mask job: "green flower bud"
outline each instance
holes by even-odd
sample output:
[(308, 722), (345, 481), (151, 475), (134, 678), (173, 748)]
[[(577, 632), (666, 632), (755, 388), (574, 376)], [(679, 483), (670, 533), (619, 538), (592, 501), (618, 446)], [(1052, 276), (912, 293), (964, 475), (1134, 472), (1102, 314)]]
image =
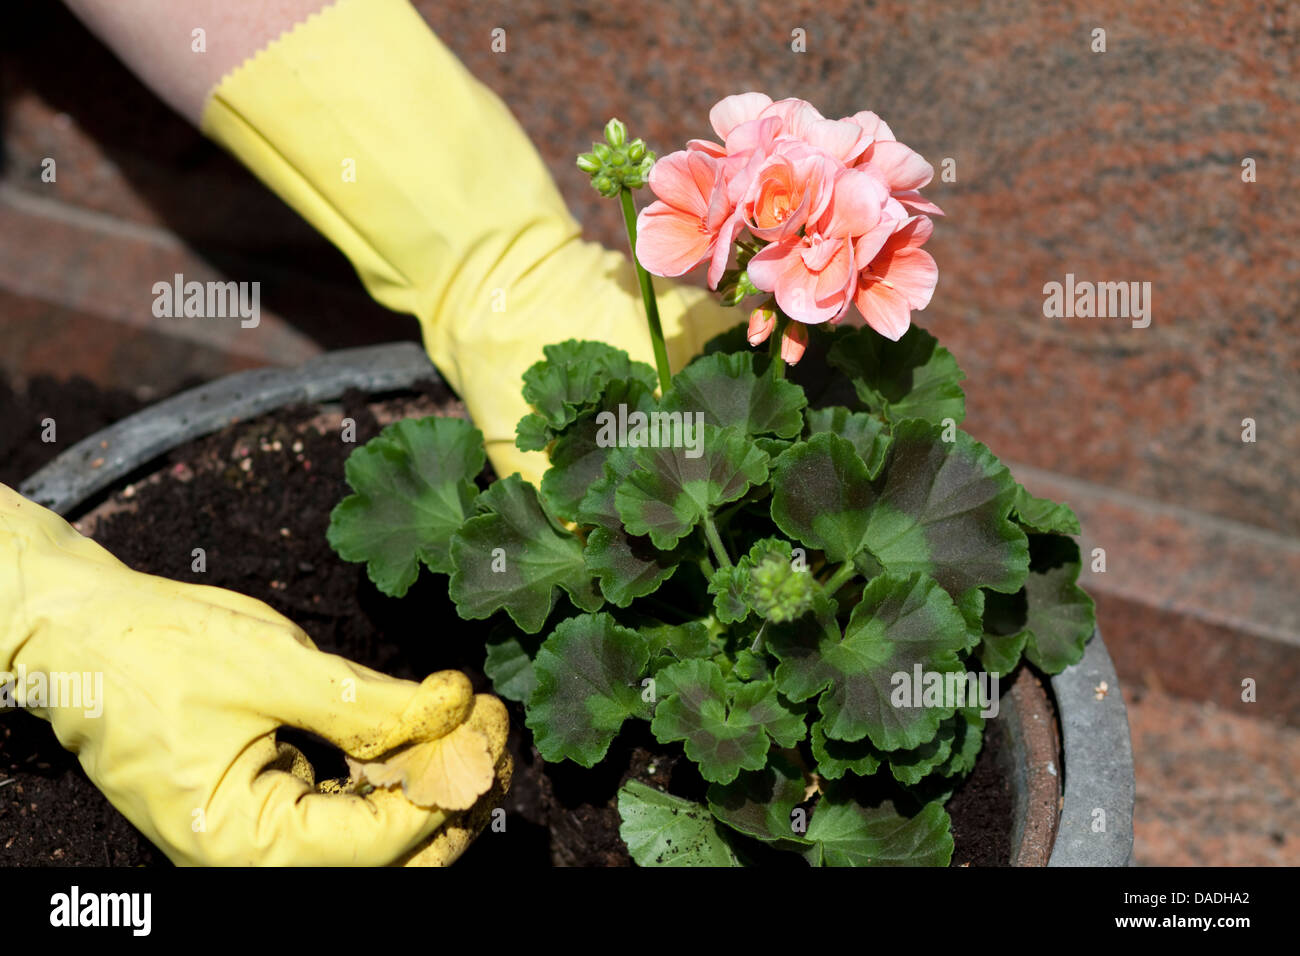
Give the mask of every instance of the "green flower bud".
[(613, 150), (609, 145), (602, 143), (593, 143), (592, 152), (603, 165), (609, 163), (613, 156)]
[(762, 556), (760, 561), (753, 566), (744, 592), (751, 607), (767, 620), (779, 624), (796, 620), (813, 607), (816, 596), (816, 584), (810, 573), (794, 571), (788, 555), (773, 551)]
[(610, 192), (614, 185), (612, 180), (607, 174), (601, 174), (592, 179), (592, 184), (595, 189), (603, 195), (609, 195)]
[(639, 163), (645, 158), (646, 152), (646, 147), (644, 141), (639, 138), (634, 140), (627, 145), (627, 154), (630, 161), (634, 163)]
[(645, 185), (645, 180), (637, 170), (624, 175), (623, 180), (623, 185), (630, 189), (639, 189)]
[(604, 133), (606, 140), (610, 146), (615, 147), (622, 146), (626, 140), (626, 125), (616, 118), (611, 118), (605, 126)]
[(586, 173), (595, 175), (599, 170), (601, 165), (598, 157), (593, 153), (585, 153), (578, 156), (576, 162), (579, 169)]

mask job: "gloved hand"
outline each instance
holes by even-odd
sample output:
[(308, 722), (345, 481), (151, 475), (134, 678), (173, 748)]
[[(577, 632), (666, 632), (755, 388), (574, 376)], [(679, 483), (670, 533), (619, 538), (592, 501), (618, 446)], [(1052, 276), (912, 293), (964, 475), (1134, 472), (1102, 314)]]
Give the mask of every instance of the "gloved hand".
[[(202, 126), (346, 253), (376, 300), (420, 319), (430, 356), (483, 432), (497, 474), (539, 479), (546, 459), (514, 448), (515, 426), (526, 411), (520, 378), (548, 344), (571, 338), (599, 339), (653, 361), (634, 272), (626, 256), (584, 241), (533, 146), (500, 101), (445, 49), (405, 0), (340, 0), (269, 46), (222, 81), (210, 98)], [(259, 602), (217, 589), (176, 583), (132, 572), (51, 514), (5, 489), (0, 494), (0, 669), (102, 671), (105, 716), (93, 719), (66, 708), (46, 712), (58, 736), (117, 807), (178, 863), (324, 863), (443, 862), (456, 858), (490, 809), (492, 792), (463, 815), (421, 811), (394, 790), (359, 796), (319, 794), (293, 774), (260, 772), (268, 765), (292, 771), (295, 754), (277, 750), (271, 734), (280, 723), (306, 727), (367, 760), (405, 740), (445, 733), (464, 716), (470, 698), (465, 680), (438, 674), (418, 688), (319, 653), (300, 630)], [(671, 364), (678, 369), (714, 334), (742, 320), (702, 290), (656, 281)], [(505, 712), (494, 698), (474, 697), (467, 723), (487, 736), (500, 790), (508, 774)], [(356, 680), (356, 704), (342, 701), (342, 681)], [(575, 155), (599, 133), (590, 130), (572, 144)]]
[[(0, 484), (0, 682), (12, 685), (20, 703), (40, 673), (51, 695), (54, 675), (77, 673), (84, 689), (101, 691), (75, 707), (47, 695), (37, 714), (50, 721), (61, 745), (76, 753), (88, 775), (122, 813), (177, 864), (240, 865), (376, 865), (400, 862), (439, 864), (454, 861), (481, 827), (508, 785), (507, 714), (497, 698), (473, 694), (468, 678), (456, 671), (439, 672), (418, 685), (383, 675), (316, 650), (304, 632), (261, 602), (223, 589), (170, 581), (131, 570), (58, 517)], [(450, 734), (480, 733), (496, 773), (491, 791), (465, 812), (420, 809), (395, 789), (378, 789), (367, 795), (316, 793), (310, 766), (298, 751), (274, 739), (280, 725), (312, 730), (357, 759), (372, 760), (409, 741), (444, 739)]]
[[(274, 42), (217, 85), (203, 114), (203, 131), (223, 144), (347, 255), (376, 300), (420, 319), (429, 355), (485, 435), (490, 460), (500, 476), (517, 471), (537, 481), (547, 465), (541, 452), (521, 453), (514, 446), (516, 424), (528, 410), (521, 396), (521, 376), (549, 344), (572, 338), (602, 340), (654, 364), (634, 270), (627, 256), (581, 240), (580, 231), (530, 141), (498, 98), (463, 67), (405, 0), (341, 0)], [(745, 319), (740, 310), (722, 307), (704, 290), (657, 280), (659, 304), (672, 367), (677, 370), (713, 336)], [(573, 156), (586, 149), (601, 130), (574, 131)], [(608, 216), (619, 217), (616, 202), (609, 202)], [(640, 205), (654, 198), (643, 191)]]

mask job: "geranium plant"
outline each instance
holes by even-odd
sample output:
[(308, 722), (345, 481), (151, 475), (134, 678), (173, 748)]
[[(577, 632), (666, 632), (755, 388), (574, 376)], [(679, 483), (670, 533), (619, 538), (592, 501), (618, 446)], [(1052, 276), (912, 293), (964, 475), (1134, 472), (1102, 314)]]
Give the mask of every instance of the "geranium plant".
[[(735, 865), (789, 852), (818, 865), (947, 865), (953, 850), (945, 801), (974, 763), (996, 704), (995, 681), (1025, 659), (1050, 674), (1078, 660), (1095, 626), (1092, 601), (1079, 587), (1078, 521), (1068, 507), (1029, 495), (987, 448), (963, 432), (963, 376), (951, 354), (910, 319), (931, 300), (938, 269), (922, 247), (940, 210), (920, 195), (932, 168), (869, 111), (832, 121), (804, 102), (748, 93), (720, 101), (709, 116), (720, 142), (696, 141), (658, 161), (615, 120), (579, 163), (602, 194), (620, 200), (640, 278), (658, 368), (597, 341), (558, 342), (524, 375), (523, 394), (533, 411), (518, 424), (518, 447), (548, 452), (550, 466), (538, 487), (512, 474), (479, 489), (485, 457), (481, 434), (465, 420), (434, 418), (398, 422), (349, 457), (350, 495), (333, 512), (329, 539), (344, 559), (367, 562), (370, 578), (387, 594), (403, 596), (423, 566), (448, 577), (450, 593), (464, 619), (501, 618), (484, 665), (499, 694), (525, 703), (526, 722), (544, 759), (595, 766), (628, 721), (646, 721), (660, 743), (681, 746), (709, 787), (700, 803), (631, 782), (618, 794), (623, 838), (642, 865)], [(682, 275), (707, 261), (709, 286), (750, 315), (682, 369), (669, 369), (649, 274)], [(658, 198), (636, 216), (631, 191), (647, 183)]]

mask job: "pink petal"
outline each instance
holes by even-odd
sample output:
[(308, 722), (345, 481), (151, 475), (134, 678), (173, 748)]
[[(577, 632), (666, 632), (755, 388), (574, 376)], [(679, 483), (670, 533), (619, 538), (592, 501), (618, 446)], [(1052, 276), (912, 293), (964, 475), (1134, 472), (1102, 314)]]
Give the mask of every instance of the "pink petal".
[(860, 154), (870, 143), (863, 130), (854, 123), (836, 120), (821, 119), (809, 123), (804, 133), (804, 140), (808, 143), (839, 161), (844, 163)]
[(778, 277), (774, 294), (780, 307), (791, 319), (808, 324), (817, 324), (828, 321), (839, 309), (839, 301), (828, 305), (819, 304), (817, 297), (818, 276), (805, 267), (800, 256), (792, 254), (783, 261), (783, 270)]
[(895, 198), (892, 195), (886, 202), (884, 210), (884, 218), (895, 220), (900, 222), (908, 219), (910, 215), (904, 206)]
[(938, 280), (938, 267), (931, 255), (920, 248), (908, 247), (900, 250), (893, 255), (883, 275), (896, 292), (902, 295), (913, 310), (922, 310), (929, 304)]
[(651, 168), (648, 182), (655, 195), (661, 200), (676, 208), (692, 214), (701, 220), (706, 216), (718, 171), (718, 160), (702, 152), (682, 150), (670, 154), (657, 161)]
[(878, 281), (868, 281), (860, 287), (854, 300), (857, 307), (868, 325), (887, 338), (896, 341), (906, 332), (910, 324), (910, 309), (906, 300), (896, 292)]
[(846, 169), (840, 171), (834, 182), (832, 199), (821, 231), (827, 235), (839, 237), (857, 236), (869, 232), (879, 223), (883, 206), (888, 198), (888, 193), (883, 185), (877, 178), (862, 171)]
[(794, 98), (788, 98), (772, 104), (763, 111), (762, 116), (779, 116), (782, 121), (784, 132), (799, 139), (805, 139), (807, 130), (811, 125), (825, 118), (818, 110), (805, 100)]
[(882, 220), (877, 226), (857, 239), (854, 246), (854, 256), (857, 263), (862, 264), (870, 263), (889, 240), (897, 228), (897, 222), (892, 220)]
[(923, 198), (917, 190), (895, 192), (894, 198), (904, 206), (909, 212), (914, 214), (937, 215), (941, 216), (945, 215), (941, 208), (931, 201)]
[(896, 138), (887, 124), (875, 112), (863, 110), (846, 119), (858, 124), (875, 142), (896, 140)]
[(934, 226), (932, 220), (922, 216), (915, 216), (908, 219), (898, 227), (890, 246), (902, 246), (919, 247), (931, 238)]
[(831, 239), (816, 241), (804, 246), (800, 251), (800, 257), (806, 267), (812, 271), (819, 272), (823, 270), (839, 250), (843, 240)]
[(729, 201), (727, 193), (727, 185), (723, 180), (717, 180), (714, 184), (704, 222), (706, 231), (712, 233), (716, 233), (733, 213), (735, 205)]
[(719, 137), (725, 142), (729, 134), (736, 126), (755, 118), (767, 107), (772, 104), (771, 98), (765, 94), (757, 92), (747, 92), (726, 97), (713, 106), (709, 114), (711, 125)]
[(687, 149), (700, 151), (717, 158), (724, 158), (727, 154), (727, 150), (722, 146), (711, 141), (698, 139), (691, 139), (687, 141)]
[(757, 289), (767, 292), (774, 292), (779, 278), (784, 270), (784, 259), (793, 253), (797, 253), (800, 242), (798, 236), (777, 243), (773, 243), (764, 247), (750, 259), (747, 268), (748, 277)]
[(847, 241), (833, 242), (823, 244), (837, 246), (834, 252), (818, 275), (816, 290), (816, 304), (820, 307), (828, 308), (833, 306), (839, 309), (850, 296), (856, 287), (857, 281), (851, 247)]
[(870, 164), (879, 171), (894, 192), (917, 189), (927, 184), (933, 176), (933, 167), (919, 154), (902, 144), (892, 141), (874, 143), (867, 154)]
[(726, 151), (731, 154), (756, 151), (765, 156), (771, 152), (773, 145), (781, 131), (781, 121), (774, 116), (745, 122), (734, 128), (726, 140)]
[(679, 276), (690, 270), (710, 253), (713, 238), (701, 230), (699, 218), (674, 208), (661, 201), (656, 201), (642, 210), (638, 217), (636, 252), (637, 258), (647, 271), (658, 276)]
[(735, 238), (743, 227), (743, 220), (737, 210), (723, 224), (715, 240), (712, 252), (712, 256), (707, 277), (709, 288), (716, 290), (719, 281), (729, 262)]

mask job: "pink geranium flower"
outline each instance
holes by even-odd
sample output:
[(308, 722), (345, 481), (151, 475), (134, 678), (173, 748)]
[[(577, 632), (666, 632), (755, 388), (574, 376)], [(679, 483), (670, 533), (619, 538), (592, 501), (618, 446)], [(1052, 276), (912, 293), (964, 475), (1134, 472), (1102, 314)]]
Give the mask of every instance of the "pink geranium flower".
[(938, 269), (934, 259), (920, 247), (931, 235), (934, 223), (926, 217), (916, 216), (907, 220), (885, 236), (878, 229), (859, 238), (854, 252), (867, 263), (858, 276), (854, 302), (867, 324), (881, 334), (896, 341), (905, 333), (910, 324), (910, 311), (924, 309), (929, 303), (937, 283)]
[(826, 210), (799, 233), (791, 234), (766, 246), (751, 258), (747, 273), (756, 288), (774, 293), (778, 305), (787, 316), (807, 325), (839, 320), (848, 309), (858, 284), (855, 238), (872, 232), (879, 226), (888, 192), (878, 177), (862, 170), (840, 169), (835, 177)]
[(853, 165), (872, 167), (889, 184), (892, 196), (913, 214), (945, 215), (935, 203), (921, 197), (919, 190), (930, 182), (933, 176), (933, 167), (917, 153), (896, 140), (888, 125), (873, 112), (862, 111), (845, 120), (861, 128), (870, 141)]
[[(910, 312), (927, 306), (938, 278), (934, 260), (920, 248), (934, 230), (928, 215), (942, 215), (942, 210), (919, 193), (933, 178), (933, 167), (917, 153), (896, 140), (889, 125), (867, 110), (841, 119), (828, 119), (806, 101), (790, 98), (775, 102), (763, 93), (751, 92), (725, 97), (710, 110), (710, 122), (719, 141), (695, 139), (654, 166), (648, 181), (657, 198), (638, 218), (637, 256), (648, 272), (675, 277), (708, 259), (708, 285), (717, 288), (738, 236), (746, 229), (761, 248), (746, 263), (753, 287), (771, 293), (781, 311), (796, 322), (787, 325), (780, 348), (787, 361), (796, 361), (807, 343), (806, 325), (844, 321), (854, 304), (868, 325), (894, 340), (910, 325)], [(771, 336), (776, 317), (770, 309), (758, 308), (752, 313), (748, 337), (755, 346)]]
[(648, 184), (659, 199), (642, 210), (638, 216), (637, 258), (649, 272), (663, 276), (680, 276), (707, 258), (712, 260), (709, 273), (712, 286), (725, 268), (731, 244), (739, 228), (737, 223), (727, 224), (733, 210), (726, 197), (726, 181), (721, 175), (722, 164), (718, 159), (700, 151), (684, 150), (662, 157), (651, 169)]

